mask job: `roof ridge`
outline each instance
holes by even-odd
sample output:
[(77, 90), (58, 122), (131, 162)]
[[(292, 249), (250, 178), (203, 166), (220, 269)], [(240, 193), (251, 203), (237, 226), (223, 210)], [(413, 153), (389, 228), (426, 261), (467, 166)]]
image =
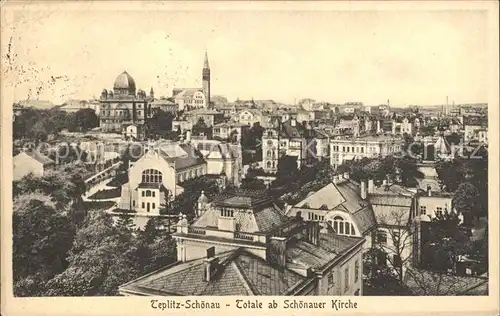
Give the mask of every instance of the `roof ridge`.
[[(239, 266), (236, 262), (237, 261), (232, 261), (231, 263), (235, 270), (238, 277), (242, 282), (243, 285), (248, 292), (249, 293), (252, 295), (259, 294), (253, 287), (248, 280), (241, 270)], [(243, 248), (238, 248), (241, 249)]]

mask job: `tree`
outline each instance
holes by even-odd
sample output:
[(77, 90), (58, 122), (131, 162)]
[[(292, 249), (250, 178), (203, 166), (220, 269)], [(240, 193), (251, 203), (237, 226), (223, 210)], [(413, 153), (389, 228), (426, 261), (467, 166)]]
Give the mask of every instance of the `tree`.
[(69, 266), (65, 271), (57, 275), (47, 283), (47, 290), (45, 294), (51, 296), (85, 296), (108, 295), (116, 295), (118, 286), (137, 277), (139, 273), (135, 267), (130, 265), (134, 249), (130, 232), (114, 226), (112, 218), (108, 214), (97, 212), (91, 212), (85, 223), (78, 231), (68, 258)]
[(473, 184), (469, 182), (463, 182), (458, 188), (453, 197), (452, 202), (452, 208), (464, 216), (464, 224), (471, 225), (474, 218), (477, 218), (479, 214), (478, 204), (479, 192)]
[(13, 266), (14, 292), (16, 296), (38, 296), (43, 292), (45, 282), (65, 269), (67, 264), (66, 258), (75, 234), (75, 228), (71, 220), (67, 215), (56, 210), (56, 204), (47, 196), (36, 192), (21, 194), (14, 199), (13, 226)]
[(377, 216), (377, 221), (382, 229), (380, 232), (384, 236), (377, 236), (377, 242), (375, 248), (386, 254), (387, 261), (394, 270), (399, 281), (403, 283), (404, 271), (411, 259), (412, 249), (412, 229), (410, 223), (410, 215), (408, 212), (397, 210), (393, 210), (391, 211)]
[(299, 175), (297, 163), (298, 163), (296, 156), (283, 155), (278, 159), (277, 170), (277, 175), (276, 173), (277, 179), (272, 183), (275, 185), (281, 185), (295, 181)]
[(242, 179), (241, 188), (244, 189), (259, 190), (263, 190), (267, 189), (267, 187), (263, 180), (253, 177), (249, 177), (247, 176), (246, 178)]
[(79, 127), (81, 131), (87, 131), (91, 129), (99, 126), (99, 119), (96, 114), (94, 109), (89, 108), (83, 108), (85, 109), (80, 109), (74, 114), (74, 118), (75, 124)]
[(164, 111), (161, 109), (157, 109), (152, 116), (147, 122), (148, 131), (151, 136), (165, 136), (167, 135), (172, 136), (171, 132), (172, 128), (172, 123), (174, 116), (172, 113)]
[(459, 255), (465, 255), (470, 252), (471, 248), (470, 238), (471, 234), (470, 230), (465, 226), (460, 224), (460, 220), (456, 212), (450, 212), (446, 211), (443, 215), (439, 214), (429, 222), (422, 222), (421, 227), (422, 267), (429, 270), (444, 272), (454, 269)]
[(212, 131), (210, 127), (206, 124), (203, 118), (200, 118), (196, 124), (192, 126), (192, 134), (196, 136), (202, 135), (202, 134), (211, 138)]

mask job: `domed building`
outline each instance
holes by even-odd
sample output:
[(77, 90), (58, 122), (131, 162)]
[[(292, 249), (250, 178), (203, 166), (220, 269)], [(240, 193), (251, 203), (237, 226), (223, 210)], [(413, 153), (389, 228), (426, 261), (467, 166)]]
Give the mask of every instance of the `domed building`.
[(109, 132), (123, 133), (127, 137), (140, 140), (145, 138), (145, 132), (144, 125), (148, 118), (152, 117), (151, 106), (150, 104), (153, 100), (153, 92), (152, 88), (149, 96), (141, 89), (137, 90), (135, 81), (131, 75), (126, 71), (118, 75), (114, 83), (112, 90), (103, 89), (99, 100), (101, 104), (100, 111), (100, 126), (102, 131)]

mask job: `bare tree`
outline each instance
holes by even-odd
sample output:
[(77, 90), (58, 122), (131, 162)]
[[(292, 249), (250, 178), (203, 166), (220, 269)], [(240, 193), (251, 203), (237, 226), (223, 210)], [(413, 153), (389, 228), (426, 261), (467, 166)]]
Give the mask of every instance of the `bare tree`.
[(423, 296), (443, 296), (466, 295), (488, 282), (487, 278), (479, 277), (463, 277), (452, 274), (419, 269), (408, 269), (406, 273), (405, 283), (412, 292), (413, 294)]
[(379, 230), (377, 231), (376, 242), (374, 245), (375, 250), (377, 250), (386, 254), (386, 258), (392, 268), (397, 275), (397, 277), (402, 283), (404, 275), (404, 268), (411, 261), (413, 244), (412, 241), (412, 233), (413, 227), (410, 220), (410, 212), (405, 210), (395, 209), (382, 214), (376, 214)]

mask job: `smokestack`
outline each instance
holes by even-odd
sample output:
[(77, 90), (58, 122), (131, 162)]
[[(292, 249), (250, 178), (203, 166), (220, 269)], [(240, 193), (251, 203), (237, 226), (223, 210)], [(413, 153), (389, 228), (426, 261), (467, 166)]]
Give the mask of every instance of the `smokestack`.
[(365, 181), (361, 181), (361, 197), (362, 199), (366, 199), (367, 197), (367, 192), (366, 185)]
[(210, 282), (213, 276), (217, 271), (218, 262), (218, 258), (216, 257), (215, 256), (215, 247), (211, 247), (206, 250), (207, 254), (207, 256), (205, 260), (204, 258), (205, 266), (204, 281), (209, 282)]
[(368, 192), (369, 194), (373, 194), (374, 192), (374, 181), (373, 179), (369, 179), (368, 182)]
[(432, 196), (431, 190), (431, 186), (429, 185), (427, 185), (427, 194), (428, 196)]

